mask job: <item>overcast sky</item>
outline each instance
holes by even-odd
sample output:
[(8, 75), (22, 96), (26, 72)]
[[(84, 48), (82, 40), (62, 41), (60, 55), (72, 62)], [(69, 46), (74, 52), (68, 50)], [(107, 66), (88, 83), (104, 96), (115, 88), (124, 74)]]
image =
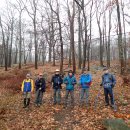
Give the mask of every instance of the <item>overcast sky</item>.
[[(94, 16), (92, 24), (92, 33), (93, 37), (99, 37), (98, 30), (97, 21), (96, 23), (96, 19)], [(113, 26), (111, 34), (112, 35), (116, 34), (115, 31), (114, 27), (116, 16), (117, 18), (116, 13), (116, 9), (114, 9), (112, 17), (112, 26)], [(126, 8), (125, 6), (125, 11), (128, 15), (130, 11), (129, 12), (130, 6), (130, 0), (124, 0), (124, 1)], [(6, 0), (2, 0), (0, 2), (0, 6), (1, 10), (0, 13), (3, 9), (4, 7), (5, 9), (6, 5)], [(127, 22), (126, 25), (126, 32), (130, 32), (130, 26)], [(24, 13), (23, 18), (28, 19), (29, 19), (28, 15), (26, 13), (25, 15)], [(15, 2), (17, 1), (15, 0), (8, 0), (11, 1), (12, 3)], [(107, 28), (108, 26), (108, 19), (107, 21)], [(61, 13), (65, 12), (63, 8), (63, 12)], [(128, 18), (126, 19), (130, 21), (130, 19), (129, 20)], [(64, 18), (65, 20), (65, 17)]]

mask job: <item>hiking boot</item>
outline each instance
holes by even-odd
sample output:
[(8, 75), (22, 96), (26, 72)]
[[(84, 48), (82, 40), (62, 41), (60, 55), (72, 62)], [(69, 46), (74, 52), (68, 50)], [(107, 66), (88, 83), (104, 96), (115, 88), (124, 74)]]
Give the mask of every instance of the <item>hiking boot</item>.
[(24, 105), (23, 108), (26, 108), (28, 106)]
[(117, 106), (115, 105), (110, 105), (110, 106), (116, 113), (117, 110)]
[(37, 105), (39, 108), (41, 104), (37, 104)]
[(35, 104), (35, 107), (39, 106), (37, 105), (39, 104)]
[(61, 103), (58, 103), (58, 105), (61, 105)]
[(115, 107), (115, 105), (110, 105), (110, 107), (114, 109)]
[(63, 106), (63, 108), (66, 108), (67, 106), (66, 102)]
[(23, 108), (26, 108), (27, 106), (26, 101), (26, 97), (24, 100), (24, 104)]
[(107, 102), (105, 105), (106, 107), (110, 105), (108, 104)]
[(67, 106), (65, 105), (63, 107), (65, 110)]
[(54, 102), (53, 105), (56, 105), (58, 103)]
[(29, 106), (30, 102), (30, 98), (28, 98), (27, 101), (27, 105), (25, 106)]

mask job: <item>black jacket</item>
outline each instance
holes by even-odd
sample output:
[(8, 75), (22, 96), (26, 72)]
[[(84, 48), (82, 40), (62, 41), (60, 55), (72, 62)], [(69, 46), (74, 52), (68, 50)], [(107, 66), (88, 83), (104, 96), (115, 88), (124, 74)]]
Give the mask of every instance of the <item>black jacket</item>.
[(41, 87), (41, 91), (44, 92), (45, 92), (46, 87), (46, 83), (44, 78), (39, 79), (39, 78), (35, 81), (36, 91), (40, 89)]
[(57, 75), (55, 74), (52, 78), (51, 82), (53, 83), (53, 88), (56, 89), (61, 89), (62, 88), (61, 85), (63, 83), (63, 79), (62, 78), (59, 74)]

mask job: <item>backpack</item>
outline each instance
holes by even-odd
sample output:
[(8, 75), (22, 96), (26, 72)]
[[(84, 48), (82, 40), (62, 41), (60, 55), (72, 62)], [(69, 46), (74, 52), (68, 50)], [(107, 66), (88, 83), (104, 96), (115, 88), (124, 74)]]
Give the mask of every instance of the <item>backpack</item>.
[(107, 75), (104, 75), (103, 77), (103, 81), (106, 83), (112, 82), (113, 78), (111, 74)]

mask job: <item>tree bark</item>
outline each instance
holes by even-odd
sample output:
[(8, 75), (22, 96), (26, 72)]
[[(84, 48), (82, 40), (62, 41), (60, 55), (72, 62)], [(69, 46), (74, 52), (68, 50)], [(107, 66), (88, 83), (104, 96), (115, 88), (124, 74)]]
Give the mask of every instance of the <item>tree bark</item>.
[(121, 74), (125, 73), (124, 72), (124, 59), (123, 52), (122, 39), (122, 31), (121, 24), (120, 11), (119, 2), (120, 1), (116, 0), (117, 11), (118, 25), (119, 28), (118, 41), (119, 55), (120, 62), (121, 66)]

